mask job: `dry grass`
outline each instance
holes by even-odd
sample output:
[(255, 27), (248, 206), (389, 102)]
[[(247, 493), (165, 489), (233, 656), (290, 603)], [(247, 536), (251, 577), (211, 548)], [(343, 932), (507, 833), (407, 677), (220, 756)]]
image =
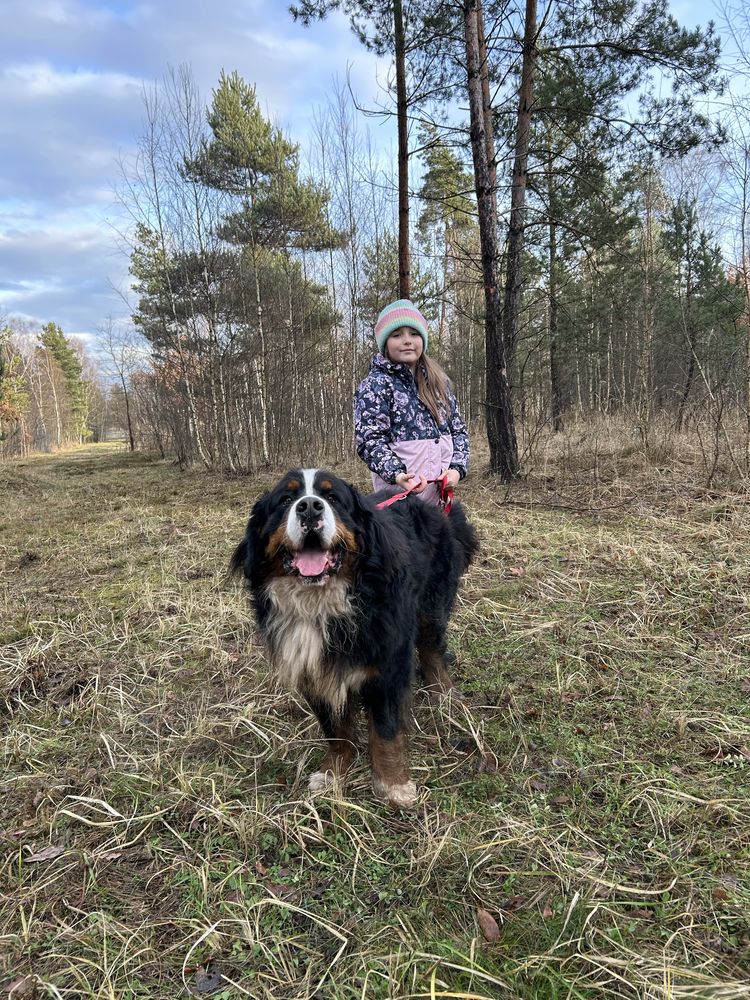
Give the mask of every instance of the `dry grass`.
[[(750, 997), (750, 718), (748, 509), (746, 496), (699, 489), (694, 480), (643, 469), (564, 473), (553, 463), (509, 495), (476, 474), (461, 491), (483, 538), (483, 553), (462, 590), (451, 633), (469, 706), (415, 700), (412, 755), (422, 800), (414, 814), (392, 813), (371, 799), (367, 763), (358, 764), (344, 792), (310, 800), (305, 780), (320, 752), (317, 732), (304, 710), (269, 678), (243, 595), (224, 578), (227, 559), (262, 480), (223, 480), (102, 447), (0, 466), (0, 702), (3, 766), (0, 805), (0, 989), (14, 997), (167, 998), (182, 996), (281, 998), (677, 998)], [(478, 910), (492, 914), (500, 930), (496, 942), (484, 940)]]

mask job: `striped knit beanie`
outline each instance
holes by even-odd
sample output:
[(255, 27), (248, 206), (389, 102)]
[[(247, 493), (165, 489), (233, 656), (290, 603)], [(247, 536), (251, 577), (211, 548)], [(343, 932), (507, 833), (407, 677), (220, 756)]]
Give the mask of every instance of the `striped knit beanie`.
[(379, 314), (375, 328), (375, 337), (380, 353), (385, 355), (385, 345), (388, 338), (395, 330), (403, 326), (410, 327), (422, 336), (424, 352), (428, 346), (428, 334), (427, 321), (421, 312), (407, 299), (399, 299), (384, 308)]

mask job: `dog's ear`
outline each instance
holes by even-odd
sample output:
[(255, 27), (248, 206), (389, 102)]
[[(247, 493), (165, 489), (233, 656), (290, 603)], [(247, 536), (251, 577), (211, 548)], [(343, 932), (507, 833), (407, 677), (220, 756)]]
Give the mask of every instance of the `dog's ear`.
[(230, 560), (228, 571), (230, 577), (243, 573), (247, 580), (251, 580), (253, 571), (258, 559), (258, 543), (260, 535), (260, 529), (264, 516), (266, 495), (263, 495), (253, 506), (244, 537), (234, 550)]
[(382, 575), (388, 579), (392, 576), (398, 563), (397, 542), (387, 520), (377, 508), (369, 497), (365, 497), (354, 487), (350, 485), (357, 522), (360, 524), (367, 557), (366, 564), (368, 572)]
[(245, 536), (235, 549), (230, 560), (228, 572), (230, 577), (234, 577), (244, 570), (245, 563), (248, 551), (248, 541)]

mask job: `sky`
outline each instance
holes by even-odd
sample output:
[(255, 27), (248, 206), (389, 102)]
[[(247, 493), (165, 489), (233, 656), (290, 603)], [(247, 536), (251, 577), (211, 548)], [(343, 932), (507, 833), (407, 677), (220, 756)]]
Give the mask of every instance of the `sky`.
[(333, 78), (345, 79), (348, 67), (353, 88), (369, 99), (377, 93), (375, 58), (360, 45), (341, 14), (306, 29), (290, 17), (287, 0), (75, 0), (3, 0), (0, 47), (0, 323), (10, 315), (35, 324), (56, 321), (66, 333), (90, 342), (110, 317), (121, 323), (131, 312), (122, 297), (128, 286), (128, 261), (116, 234), (123, 221), (115, 193), (120, 177), (119, 162), (131, 152), (144, 129), (144, 91), (186, 63), (207, 103), (222, 71), (237, 71), (256, 88), (261, 109), (294, 140), (304, 142), (313, 109), (322, 106), (333, 91)]
[[(36, 326), (52, 321), (92, 346), (110, 316), (116, 324), (126, 322), (131, 310), (123, 296), (128, 291), (128, 260), (116, 232), (124, 225), (115, 193), (120, 177), (119, 163), (133, 150), (144, 123), (144, 90), (159, 82), (171, 70), (187, 64), (206, 103), (222, 71), (237, 71), (256, 88), (262, 110), (294, 140), (304, 144), (312, 115), (333, 93), (333, 80), (348, 76), (359, 99), (372, 105), (378, 94), (377, 63), (350, 31), (347, 19), (338, 14), (307, 29), (292, 20), (284, 0), (73, 0), (2, 0), (0, 47), (0, 322), (11, 315)], [(675, 0), (672, 10), (686, 27), (706, 22), (706, 5), (697, 0)], [(369, 128), (386, 130), (389, 144), (392, 122), (372, 120)]]

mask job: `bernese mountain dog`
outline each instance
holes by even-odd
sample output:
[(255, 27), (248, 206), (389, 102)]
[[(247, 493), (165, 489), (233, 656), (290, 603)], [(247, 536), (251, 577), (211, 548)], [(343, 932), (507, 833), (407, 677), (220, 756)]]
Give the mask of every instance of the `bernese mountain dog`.
[(455, 690), (445, 664), (447, 622), (461, 577), (477, 549), (477, 537), (460, 504), (453, 504), (450, 516), (410, 495), (383, 509), (377, 505), (397, 492), (393, 489), (366, 496), (330, 472), (318, 469), (293, 469), (254, 504), (244, 538), (231, 557), (230, 572), (243, 572), (252, 595), (257, 622), (281, 682), (302, 694), (319, 721), (329, 748), (318, 770), (310, 777), (309, 789), (318, 791), (345, 774), (353, 761), (355, 714), (360, 702), (367, 715), (374, 794), (395, 806), (408, 807), (416, 801), (416, 785), (410, 780), (405, 725), (414, 671), (414, 647), (426, 688), (439, 696)]

